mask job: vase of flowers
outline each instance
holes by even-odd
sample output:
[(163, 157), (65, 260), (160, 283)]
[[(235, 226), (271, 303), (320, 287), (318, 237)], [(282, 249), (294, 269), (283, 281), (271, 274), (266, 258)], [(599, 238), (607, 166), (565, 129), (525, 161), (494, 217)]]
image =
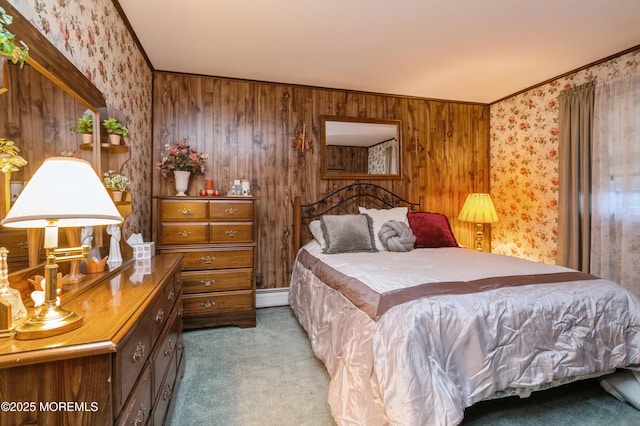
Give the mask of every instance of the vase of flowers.
[(131, 182), (129, 178), (122, 174), (114, 172), (112, 169), (104, 173), (103, 182), (106, 188), (111, 191), (112, 197), (115, 202), (121, 202), (123, 198), (123, 194), (126, 189)]
[(172, 174), (174, 175), (177, 194), (179, 196), (185, 196), (188, 188), (190, 175), (204, 174), (205, 164), (208, 160), (208, 155), (205, 153), (199, 153), (196, 149), (189, 146), (185, 140), (175, 142), (174, 146), (165, 145), (165, 152), (161, 160), (156, 163), (156, 167), (164, 177), (168, 177)]

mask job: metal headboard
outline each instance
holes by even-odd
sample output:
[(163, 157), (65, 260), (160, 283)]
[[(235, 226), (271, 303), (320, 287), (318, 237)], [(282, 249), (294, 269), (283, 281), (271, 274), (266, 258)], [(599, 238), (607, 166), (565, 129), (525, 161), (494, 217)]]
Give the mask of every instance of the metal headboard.
[(299, 196), (294, 199), (294, 228), (293, 233), (294, 253), (298, 253), (299, 247), (312, 238), (308, 229), (309, 222), (326, 214), (357, 214), (359, 206), (369, 208), (384, 209), (396, 207), (406, 207), (411, 211), (422, 211), (423, 196), (421, 196), (418, 203), (409, 201), (376, 184), (364, 183), (354, 183), (341, 188), (317, 201), (309, 204), (302, 204)]

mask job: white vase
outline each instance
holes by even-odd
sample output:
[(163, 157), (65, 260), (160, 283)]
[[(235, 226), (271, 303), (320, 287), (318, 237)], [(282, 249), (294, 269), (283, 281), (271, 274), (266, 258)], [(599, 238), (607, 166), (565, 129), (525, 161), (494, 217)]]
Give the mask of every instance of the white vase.
[(187, 196), (186, 192), (188, 188), (190, 175), (190, 171), (174, 171), (174, 174), (176, 191), (178, 191), (177, 196)]

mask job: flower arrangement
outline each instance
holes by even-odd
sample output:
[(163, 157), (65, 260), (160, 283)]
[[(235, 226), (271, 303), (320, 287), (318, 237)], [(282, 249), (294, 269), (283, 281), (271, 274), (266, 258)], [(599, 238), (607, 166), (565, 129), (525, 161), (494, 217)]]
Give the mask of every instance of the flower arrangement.
[(21, 167), (27, 164), (27, 162), (24, 158), (19, 155), (20, 149), (15, 145), (14, 141), (9, 140), (4, 138), (0, 138), (0, 172), (6, 173), (18, 171), (18, 167)]
[(166, 152), (162, 159), (156, 163), (156, 168), (161, 172), (164, 177), (168, 177), (173, 171), (188, 171), (194, 174), (203, 174), (205, 169), (205, 164), (208, 160), (208, 155), (205, 153), (198, 153), (196, 149), (189, 146), (184, 139), (176, 142), (172, 148), (166, 143), (165, 148)]
[(104, 173), (103, 183), (107, 189), (111, 189), (113, 191), (124, 191), (131, 182), (129, 178), (124, 175), (117, 173), (112, 170), (108, 170), (108, 171)]

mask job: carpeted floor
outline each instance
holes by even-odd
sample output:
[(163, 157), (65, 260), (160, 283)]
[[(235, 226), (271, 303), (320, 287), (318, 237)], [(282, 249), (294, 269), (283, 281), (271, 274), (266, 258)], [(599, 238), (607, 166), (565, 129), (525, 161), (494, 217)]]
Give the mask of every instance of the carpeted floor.
[[(186, 366), (184, 378), (176, 393), (171, 425), (278, 426), (327, 426), (334, 425), (326, 399), (329, 377), (323, 364), (313, 354), (307, 336), (288, 307), (258, 309), (257, 327), (252, 329), (226, 327), (185, 332)], [(526, 399), (513, 398), (479, 403), (466, 410), (463, 426), (538, 426), (574, 425), (589, 426), (640, 426), (640, 412), (629, 405), (618, 401), (602, 390), (596, 381), (585, 381), (538, 393)]]

